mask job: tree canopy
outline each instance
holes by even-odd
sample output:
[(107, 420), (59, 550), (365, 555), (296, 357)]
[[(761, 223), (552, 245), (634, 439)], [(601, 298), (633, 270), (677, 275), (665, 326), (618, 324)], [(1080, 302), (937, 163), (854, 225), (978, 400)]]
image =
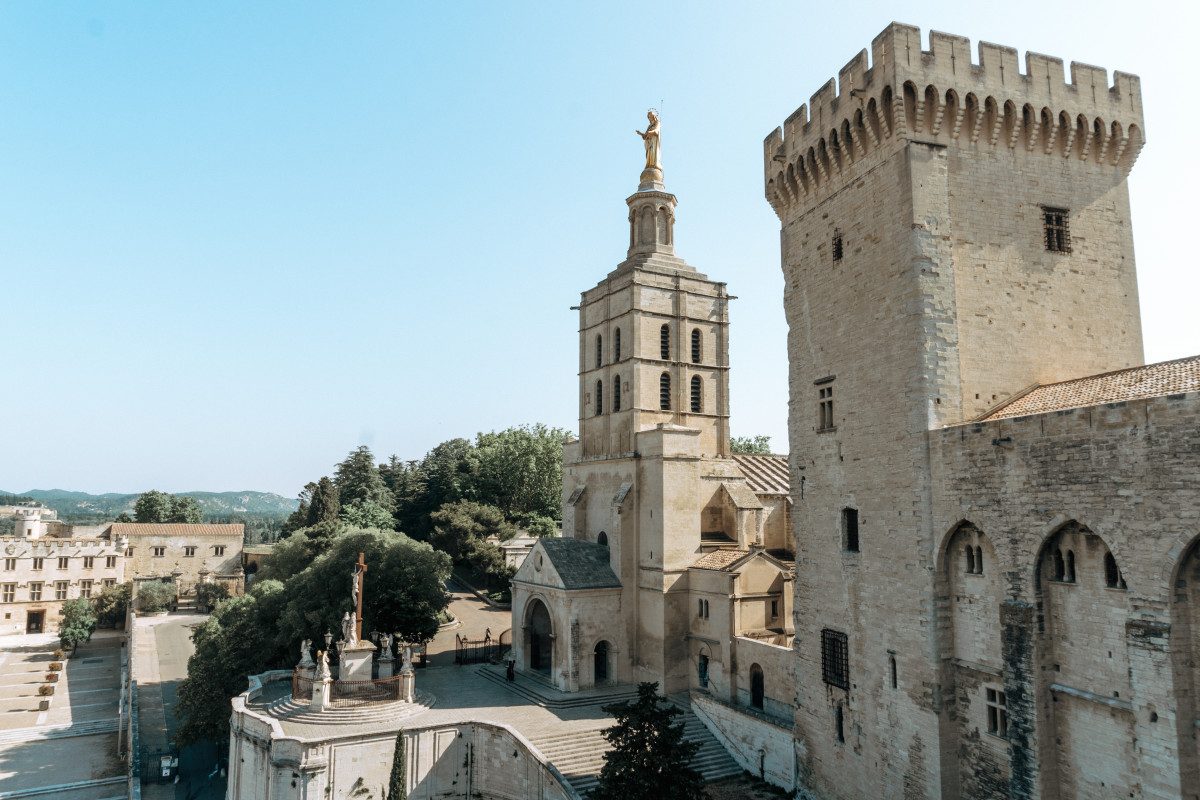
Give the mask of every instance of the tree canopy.
[(195, 498), (183, 495), (175, 496), (156, 490), (151, 490), (140, 495), (134, 505), (135, 521), (139, 523), (199, 523), (202, 519), (202, 510)]
[(77, 598), (65, 602), (59, 611), (62, 618), (59, 628), (59, 636), (61, 647), (65, 650), (69, 649), (73, 651), (81, 644), (89, 641), (97, 626), (97, 617), (92, 602), (84, 598)]
[(683, 723), (674, 720), (682, 713), (657, 693), (657, 683), (643, 682), (638, 685), (638, 698), (633, 701), (606, 706), (602, 709), (616, 718), (616, 724), (603, 730), (603, 736), (613, 747), (605, 756), (599, 783), (589, 794), (590, 800), (703, 800), (703, 777), (689, 765), (699, 746), (697, 742), (685, 741)]
[(770, 436), (764, 435), (756, 435), (744, 437), (731, 437), (730, 442), (730, 446), (731, 452), (735, 454), (758, 455), (770, 455), (772, 451), (770, 447)]

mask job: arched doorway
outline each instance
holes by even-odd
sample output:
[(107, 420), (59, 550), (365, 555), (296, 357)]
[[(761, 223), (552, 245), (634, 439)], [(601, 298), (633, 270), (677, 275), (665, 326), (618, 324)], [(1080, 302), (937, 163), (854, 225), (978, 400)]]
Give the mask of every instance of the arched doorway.
[(750, 666), (751, 692), (751, 706), (760, 710), (764, 708), (764, 699), (765, 691), (763, 670), (759, 664), (755, 663)]
[(527, 656), (529, 669), (546, 674), (550, 674), (553, 654), (552, 626), (548, 610), (542, 600), (534, 599), (530, 601), (527, 617), (526, 631), (527, 635)]
[(598, 535), (597, 539), (597, 543), (603, 546), (608, 547), (608, 537), (605, 531), (601, 531)]
[(594, 684), (599, 685), (609, 680), (609, 644), (605, 641), (601, 641), (596, 644), (594, 652)]

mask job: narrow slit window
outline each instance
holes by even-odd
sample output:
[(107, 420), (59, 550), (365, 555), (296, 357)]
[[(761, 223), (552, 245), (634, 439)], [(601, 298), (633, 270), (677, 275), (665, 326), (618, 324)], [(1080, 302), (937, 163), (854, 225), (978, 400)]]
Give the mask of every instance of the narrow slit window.
[(670, 328), (669, 324), (663, 324), (660, 329), (660, 356), (662, 360), (670, 360)]
[(601, 380), (597, 380), (595, 387), (594, 407), (595, 411), (595, 415), (601, 415), (603, 412), (603, 385)]
[(621, 381), (618, 375), (613, 379), (613, 411), (617, 412), (621, 411)]
[(838, 743), (845, 743), (844, 714), (843, 706), (840, 702), (835, 705), (835, 721), (836, 735)]
[(1071, 242), (1069, 228), (1069, 209), (1047, 207), (1043, 206), (1044, 240), (1046, 250), (1052, 252), (1071, 253)]
[(831, 249), (833, 262), (838, 262), (842, 260), (844, 253), (843, 237), (840, 229), (835, 229), (832, 238)]
[(690, 383), (690, 405), (692, 413), (700, 413), (703, 409), (703, 402), (702, 381), (700, 376), (693, 376)]
[(1065, 565), (1065, 561), (1061, 550), (1055, 550), (1053, 557), (1053, 568), (1054, 580), (1059, 581), (1064, 581), (1066, 576)]
[(889, 656), (889, 665), (891, 688), (894, 689), (898, 688), (898, 670), (896, 656), (893, 654)]
[(602, 351), (603, 346), (602, 339), (602, 335), (598, 334), (596, 337), (595, 350), (595, 367), (598, 368), (602, 366), (602, 360), (603, 356)]
[(966, 570), (968, 574), (974, 574), (976, 569), (975, 564), (975, 555), (974, 548), (969, 544), (965, 546), (966, 560)]
[(975, 554), (975, 560), (976, 574), (982, 575), (984, 570), (983, 567), (983, 558), (981, 546), (977, 546), (974, 548)]
[(660, 375), (660, 410), (671, 410), (671, 378), (669, 374), (665, 372)]
[(1075, 562), (1075, 556), (1072, 550), (1068, 550), (1066, 556), (1066, 582), (1072, 583), (1076, 583)]
[(702, 336), (701, 332), (698, 328), (692, 330), (691, 337), (691, 362), (697, 364), (701, 363), (702, 347)]
[(621, 359), (621, 332), (620, 328), (615, 328), (613, 336), (613, 359), (615, 363)]
[(851, 508), (844, 508), (842, 511), (842, 522), (844, 541), (844, 549), (848, 552), (860, 552), (859, 529), (859, 514), (857, 509)]

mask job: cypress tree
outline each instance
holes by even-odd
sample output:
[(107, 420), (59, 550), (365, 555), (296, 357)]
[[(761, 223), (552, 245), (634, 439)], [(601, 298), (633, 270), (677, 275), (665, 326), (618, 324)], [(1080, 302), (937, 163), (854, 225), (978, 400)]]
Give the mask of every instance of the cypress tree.
[(407, 800), (405, 742), (403, 728), (397, 734), (392, 768), (390, 776), (386, 800)]

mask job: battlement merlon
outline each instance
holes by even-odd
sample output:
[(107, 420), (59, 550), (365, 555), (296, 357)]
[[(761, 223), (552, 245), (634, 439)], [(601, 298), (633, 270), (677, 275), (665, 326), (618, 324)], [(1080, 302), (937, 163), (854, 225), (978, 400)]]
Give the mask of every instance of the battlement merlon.
[(872, 40), (870, 66), (864, 48), (840, 70), (836, 79), (830, 79), (763, 142), (767, 172), (780, 154), (787, 160), (811, 146), (872, 100), (881, 104), (885, 87), (890, 87), (893, 99), (903, 99), (903, 86), (910, 81), (921, 96), (929, 86), (935, 87), (943, 98), (952, 89), (960, 99), (974, 93), (981, 105), (992, 96), (1001, 108), (1010, 100), (1019, 110), (1028, 104), (1039, 112), (1045, 107), (1056, 117), (1065, 111), (1072, 120), (1081, 115), (1110, 124), (1117, 120), (1125, 129), (1136, 124), (1144, 139), (1140, 79), (1135, 75), (1115, 71), (1111, 87), (1104, 68), (1071, 62), (1069, 83), (1064, 79), (1063, 60), (1031, 52), (1026, 55), (1025, 73), (1020, 72), (1017, 49), (980, 41), (977, 62), (973, 62), (969, 38), (930, 31), (930, 51), (922, 50), (920, 28), (893, 22)]

